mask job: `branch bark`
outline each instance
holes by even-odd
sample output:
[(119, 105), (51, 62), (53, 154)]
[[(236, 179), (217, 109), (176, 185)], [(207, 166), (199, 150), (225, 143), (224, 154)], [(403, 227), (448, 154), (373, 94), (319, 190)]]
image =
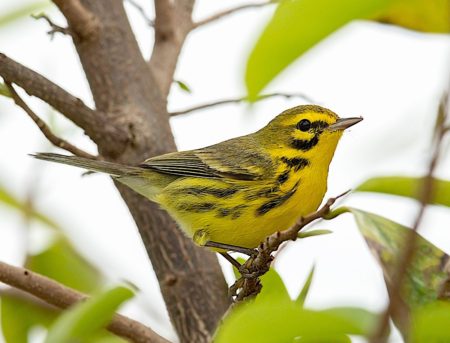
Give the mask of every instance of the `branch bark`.
[[(98, 1), (81, 0), (81, 4), (96, 17), (99, 23), (98, 30), (95, 34), (82, 40), (73, 39), (93, 94), (97, 110), (104, 114), (104, 123), (125, 130), (129, 139), (125, 141), (114, 141), (114, 136), (110, 134), (95, 139), (102, 157), (127, 164), (136, 164), (148, 157), (176, 150), (166, 111), (166, 92), (161, 91), (161, 85), (142, 56), (124, 11), (122, 0)], [(157, 206), (124, 186), (117, 185), (135, 220), (156, 274), (172, 321), (182, 342), (208, 342), (220, 319), (229, 305), (226, 283), (215, 255), (205, 249), (197, 247), (182, 234), (170, 217)], [(161, 36), (153, 49), (154, 56), (170, 55), (162, 66), (165, 71), (164, 80), (171, 80), (182, 41), (171, 42), (178, 48), (173, 49), (161, 42)], [(194, 0), (178, 0), (177, 13), (184, 12), (182, 18), (188, 23)], [(74, 30), (76, 18), (72, 18), (60, 0), (55, 2), (68, 20), (70, 29)], [(155, 30), (161, 30), (161, 20), (157, 19)], [(159, 0), (159, 6), (170, 1)], [(185, 25), (180, 22), (173, 22), (181, 27)], [(161, 13), (160, 7), (157, 16)]]
[[(11, 286), (33, 295), (47, 303), (62, 309), (65, 309), (75, 304), (88, 298), (88, 296), (61, 284), (55, 281), (26, 269), (13, 266), (0, 261), (0, 281)], [(169, 341), (160, 336), (150, 328), (134, 320), (117, 313), (107, 327), (108, 330), (117, 335), (137, 343), (170, 343)]]
[(173, 1), (163, 0), (155, 0), (155, 9), (156, 15), (154, 24), (155, 32), (155, 41), (153, 51), (149, 62), (149, 66), (159, 86), (162, 96), (166, 99), (169, 93), (178, 59), (185, 40), (187, 36), (192, 29), (193, 25), (191, 16), (195, 0), (177, 0)]

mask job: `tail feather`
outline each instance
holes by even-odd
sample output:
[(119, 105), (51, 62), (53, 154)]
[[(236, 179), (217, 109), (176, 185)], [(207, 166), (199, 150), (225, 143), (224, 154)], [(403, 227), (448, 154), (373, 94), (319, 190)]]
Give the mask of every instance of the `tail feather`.
[(126, 166), (121, 164), (105, 161), (95, 160), (87, 158), (50, 153), (38, 153), (34, 155), (30, 155), (36, 158), (42, 160), (65, 164), (86, 169), (91, 171), (104, 173), (109, 174), (114, 177), (134, 176), (138, 176), (142, 173), (142, 169), (138, 167)]

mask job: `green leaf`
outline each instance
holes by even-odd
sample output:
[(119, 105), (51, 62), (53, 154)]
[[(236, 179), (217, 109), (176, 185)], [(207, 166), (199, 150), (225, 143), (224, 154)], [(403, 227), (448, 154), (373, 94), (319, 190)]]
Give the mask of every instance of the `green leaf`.
[(259, 38), (248, 59), (245, 76), (245, 80), (249, 98), (253, 101), (261, 91), (268, 83), (297, 58), (330, 34), (349, 22), (355, 19), (372, 17), (379, 13), (395, 0), (339, 0), (283, 0), (279, 5), (270, 21)]
[(64, 237), (60, 236), (44, 251), (38, 254), (29, 256), (26, 262), (25, 267), (59, 282), (65, 285), (85, 293), (89, 293), (99, 288), (103, 282), (103, 278), (100, 272), (77, 253), (74, 248)]
[(364, 335), (368, 334), (360, 323), (356, 323), (355, 318), (349, 318), (349, 315), (331, 311), (313, 311), (302, 308), (294, 302), (282, 302), (270, 297), (263, 301), (247, 302), (235, 307), (224, 320), (222, 325), (218, 329), (214, 342), (218, 343), (241, 342), (256, 342), (261, 343), (284, 342), (308, 342), (349, 342), (347, 335)]
[(361, 308), (347, 307), (338, 307), (324, 310), (323, 312), (327, 313), (332, 314), (341, 318), (345, 318), (354, 325), (358, 327), (361, 331), (366, 333), (366, 335), (372, 333), (377, 327), (379, 319), (378, 314), (376, 314)]
[(313, 278), (315, 270), (315, 266), (314, 264), (310, 271), (304, 285), (303, 285), (302, 289), (299, 294), (296, 300), (296, 303), (300, 305), (302, 308), (304, 305), (304, 303), (309, 292), (310, 288)]
[(375, 16), (373, 19), (381, 22), (393, 24), (407, 28), (423, 32), (440, 33), (446, 33), (450, 32), (450, 0), (399, 0), (394, 2), (387, 8), (383, 11)]
[(39, 325), (48, 328), (56, 317), (57, 313), (56, 310), (49, 306), (44, 305), (34, 300), (34, 298), (22, 296), (18, 293), (3, 291), (0, 295), (1, 300), (0, 304), (2, 333), (6, 343), (28, 343), (28, 333), (31, 328)]
[(331, 230), (323, 229), (321, 230), (314, 230), (304, 231), (306, 232), (300, 231), (298, 234), (298, 238), (300, 239), (317, 236), (322, 235), (331, 234), (332, 232)]
[(20, 200), (13, 195), (5, 188), (0, 185), (0, 203), (8, 206), (21, 212), (26, 216), (40, 221), (41, 222), (54, 229), (59, 229), (59, 227), (52, 219), (30, 207), (25, 201)]
[(18, 20), (25, 18), (34, 12), (43, 10), (51, 5), (50, 1), (42, 1), (36, 2), (30, 4), (26, 4), (16, 8), (8, 12), (4, 13), (0, 16), (0, 27), (8, 25)]
[(436, 302), (418, 309), (413, 314), (412, 325), (411, 342), (417, 343), (426, 342), (450, 342), (450, 336), (449, 326), (450, 320), (450, 303), (446, 302)]
[(181, 90), (187, 93), (191, 94), (192, 92), (189, 86), (185, 83), (179, 80), (174, 80), (174, 82), (178, 85)]
[[(420, 189), (423, 178), (394, 176), (387, 176), (385, 177), (378, 177), (369, 179), (357, 187), (354, 191), (365, 192), (375, 192), (408, 197), (419, 200), (420, 198)], [(434, 193), (431, 204), (450, 206), (450, 181), (438, 179), (434, 179), (433, 185)]]
[(49, 332), (47, 337), (44, 343), (55, 343), (74, 342), (89, 338), (95, 334), (102, 328), (107, 325), (120, 305), (133, 296), (133, 292), (129, 288), (121, 287), (116, 287), (93, 297), (83, 302), (76, 305), (72, 308), (62, 314), (56, 321)]
[[(413, 308), (422, 305), (430, 303), (438, 299), (440, 293), (449, 277), (447, 273), (444, 269), (446, 261), (450, 258), (447, 254), (425, 239), (416, 233), (417, 237), (416, 244), (416, 251), (415, 256), (407, 272), (404, 288), (402, 293), (403, 299), (409, 307)], [(394, 287), (391, 283), (396, 281), (397, 260), (404, 248), (405, 244), (405, 240), (410, 231), (410, 229), (392, 221), (374, 214), (352, 208), (348, 209), (354, 214), (358, 227), (371, 251), (375, 255), (383, 270), (388, 289)]]
[(4, 83), (0, 82), (0, 95), (7, 97), (10, 97), (11, 99), (11, 95), (9, 89), (7, 87)]

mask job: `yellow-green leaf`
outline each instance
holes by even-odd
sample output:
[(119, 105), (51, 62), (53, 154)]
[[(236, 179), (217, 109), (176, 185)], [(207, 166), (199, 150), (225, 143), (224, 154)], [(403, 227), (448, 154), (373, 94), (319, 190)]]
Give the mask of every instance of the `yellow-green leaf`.
[(279, 5), (270, 21), (259, 38), (248, 59), (245, 76), (249, 99), (254, 100), (261, 91), (275, 77), (285, 68), (296, 59), (327, 36), (352, 20), (362, 18), (369, 18), (380, 12), (395, 0), (310, 0), (283, 0)]
[(415, 343), (430, 342), (450, 342), (450, 333), (449, 329), (450, 317), (450, 303), (446, 302), (436, 302), (417, 309), (413, 314), (412, 323), (411, 342)]
[(313, 265), (303, 286), (296, 300), (296, 303), (303, 307), (304, 303), (309, 292), (310, 288), (314, 275), (315, 269), (315, 265)]
[(108, 324), (119, 306), (134, 295), (132, 291), (128, 288), (122, 287), (117, 287), (104, 292), (76, 305), (65, 312), (58, 318), (52, 326), (44, 343), (64, 343), (85, 341), (86, 339), (98, 334), (103, 327)]
[[(354, 191), (365, 192), (374, 192), (409, 197), (415, 199), (420, 199), (420, 190), (423, 179), (424, 178), (394, 176), (388, 176), (384, 177), (377, 177), (369, 179), (357, 187)], [(434, 179), (433, 186), (434, 195), (433, 195), (431, 203), (439, 205), (450, 206), (450, 181), (438, 179)]]
[[(416, 244), (416, 251), (415, 256), (408, 269), (402, 295), (403, 299), (408, 306), (412, 308), (430, 303), (438, 299), (441, 291), (449, 278), (448, 272), (444, 269), (445, 265), (449, 258), (447, 254), (425, 239), (416, 233), (417, 237)], [(358, 227), (370, 249), (379, 262), (383, 270), (388, 289), (392, 288), (393, 284), (397, 279), (397, 260), (403, 250), (405, 245), (405, 241), (410, 229), (392, 221), (374, 214), (352, 208), (348, 209), (355, 217)]]
[(438, 33), (446, 33), (450, 32), (450, 0), (399, 0), (394, 2), (387, 8), (372, 19), (382, 22), (388, 23), (423, 32)]

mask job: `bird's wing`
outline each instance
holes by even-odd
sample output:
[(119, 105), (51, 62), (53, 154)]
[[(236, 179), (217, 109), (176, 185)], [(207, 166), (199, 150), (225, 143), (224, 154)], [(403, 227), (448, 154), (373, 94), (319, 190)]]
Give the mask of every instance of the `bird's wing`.
[(148, 159), (141, 164), (141, 167), (155, 170), (161, 173), (179, 176), (207, 178), (216, 178), (242, 180), (261, 180), (273, 174), (272, 160), (255, 146), (246, 141), (242, 142), (242, 137), (237, 140), (235, 139), (227, 141), (208, 147), (196, 150), (170, 153)]

